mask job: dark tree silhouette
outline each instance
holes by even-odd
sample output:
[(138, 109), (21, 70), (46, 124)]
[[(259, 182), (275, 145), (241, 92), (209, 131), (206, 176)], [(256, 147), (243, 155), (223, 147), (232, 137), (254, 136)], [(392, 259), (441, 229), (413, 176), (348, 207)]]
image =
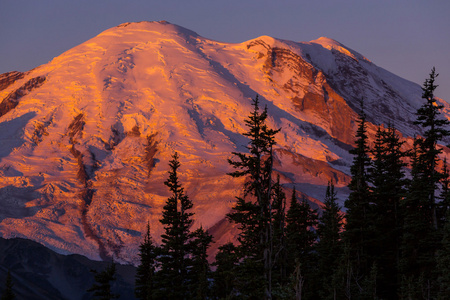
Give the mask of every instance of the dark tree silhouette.
[(147, 227), (147, 231), (143, 241), (139, 247), (139, 251), (140, 263), (137, 268), (136, 274), (135, 287), (135, 294), (138, 299), (147, 300), (153, 299), (152, 295), (154, 291), (154, 280), (156, 264), (157, 249), (153, 243), (150, 231), (150, 225), (148, 222)]
[(98, 272), (94, 270), (92, 271), (95, 275), (95, 283), (86, 291), (93, 293), (93, 298), (91, 299), (105, 300), (116, 299), (120, 296), (112, 293), (111, 288), (111, 282), (114, 282), (116, 279), (115, 274), (116, 276), (116, 266), (114, 262), (110, 263), (103, 272)]
[(5, 289), (1, 297), (1, 300), (12, 300), (16, 299), (15, 295), (13, 291), (13, 286), (11, 274), (9, 270), (8, 271), (5, 283)]
[(248, 178), (244, 187), (245, 198), (237, 198), (237, 202), (232, 211), (228, 216), (231, 221), (237, 223), (241, 232), (239, 238), (239, 252), (242, 256), (241, 273), (244, 277), (240, 281), (255, 288), (250, 289), (246, 288), (240, 292), (245, 293), (252, 289), (257, 293), (253, 296), (263, 299), (272, 299), (272, 286), (273, 254), (272, 193), (272, 185), (273, 154), (272, 148), (276, 143), (274, 137), (279, 130), (270, 129), (266, 124), (267, 116), (267, 107), (261, 111), (259, 107), (259, 100), (257, 95), (253, 101), (253, 110), (245, 122), (249, 130), (243, 135), (250, 139), (248, 146), (249, 153), (232, 152), (236, 159), (228, 162), (237, 170), (229, 174), (234, 177), (240, 177), (244, 176)]
[(192, 236), (190, 229), (193, 221), (192, 219), (193, 213), (190, 212), (193, 206), (192, 202), (185, 193), (178, 177), (178, 170), (180, 166), (177, 152), (172, 157), (172, 159), (169, 164), (170, 169), (168, 179), (163, 183), (169, 188), (171, 195), (167, 200), (163, 209), (161, 222), (164, 226), (164, 234), (161, 235), (162, 241), (160, 254), (157, 258), (160, 268), (156, 275), (158, 289), (154, 294), (156, 299), (189, 299), (189, 289), (190, 285), (188, 275), (189, 269), (192, 265), (191, 251), (189, 243)]

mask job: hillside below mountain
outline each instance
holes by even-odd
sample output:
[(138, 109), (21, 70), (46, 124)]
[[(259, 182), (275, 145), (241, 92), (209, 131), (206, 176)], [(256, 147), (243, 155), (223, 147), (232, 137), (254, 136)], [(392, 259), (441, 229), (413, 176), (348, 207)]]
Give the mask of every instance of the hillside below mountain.
[[(19, 238), (7, 239), (0, 238), (0, 282), (5, 283), (9, 270), (13, 286), (13, 290), (17, 300), (37, 299), (48, 300), (92, 299), (92, 294), (86, 291), (95, 283), (93, 270), (100, 272), (104, 271), (111, 262), (103, 262), (93, 261), (79, 255), (62, 255), (46, 248), (40, 244), (29, 240)], [(134, 299), (134, 278), (136, 270), (133, 266), (116, 265), (116, 279), (112, 284), (112, 291), (120, 295), (120, 299)], [(4, 284), (0, 285), (0, 294), (3, 294)]]

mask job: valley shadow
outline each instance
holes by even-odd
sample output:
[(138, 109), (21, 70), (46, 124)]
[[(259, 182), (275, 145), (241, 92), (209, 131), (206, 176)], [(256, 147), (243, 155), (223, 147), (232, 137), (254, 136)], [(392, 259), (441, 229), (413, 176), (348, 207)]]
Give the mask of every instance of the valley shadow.
[(21, 219), (35, 215), (36, 213), (41, 207), (27, 207), (25, 204), (36, 199), (40, 198), (41, 193), (36, 190), (40, 188), (40, 185), (28, 187), (18, 187), (9, 185), (0, 189), (0, 200), (2, 204), (2, 207), (0, 211), (0, 222), (7, 218)]
[(0, 122), (0, 159), (10, 155), (13, 150), (21, 146), (25, 143), (25, 139), (23, 138), (24, 130), (27, 123), (36, 116), (36, 112), (29, 112), (21, 116), (8, 121)]
[[(92, 299), (93, 294), (86, 291), (95, 283), (93, 270), (101, 273), (111, 262), (104, 262), (94, 261), (78, 254), (65, 255), (59, 254), (34, 241), (18, 238), (4, 239), (0, 237), (0, 282), (5, 282), (9, 270), (14, 284), (13, 288), (17, 299), (44, 299), (48, 300), (73, 299)], [(132, 266), (116, 264), (116, 279), (111, 285), (112, 292), (120, 295), (120, 299), (135, 299), (133, 291), (136, 268)]]
[(196, 123), (197, 130), (203, 139), (208, 139), (206, 129), (211, 129), (215, 131), (223, 133), (236, 147), (237, 151), (245, 151), (245, 145), (247, 145), (250, 140), (246, 137), (239, 133), (234, 132), (229, 130), (225, 128), (225, 126), (220, 119), (214, 116), (210, 116), (212, 124), (205, 123), (202, 119), (200, 114), (197, 110), (193, 108), (194, 109), (188, 109), (188, 113), (193, 121)]

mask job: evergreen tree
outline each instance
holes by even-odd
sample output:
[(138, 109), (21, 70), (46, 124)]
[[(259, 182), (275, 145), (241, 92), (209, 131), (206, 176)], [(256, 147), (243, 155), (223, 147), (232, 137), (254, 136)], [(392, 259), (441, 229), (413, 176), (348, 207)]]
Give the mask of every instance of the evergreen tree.
[(191, 247), (192, 251), (192, 269), (190, 270), (191, 284), (191, 291), (192, 299), (203, 300), (209, 299), (211, 295), (210, 281), (212, 276), (208, 260), (207, 251), (210, 246), (212, 242), (212, 236), (206, 231), (201, 227), (193, 232), (192, 235)]
[(160, 268), (155, 277), (158, 289), (154, 293), (155, 299), (190, 299), (188, 271), (192, 266), (190, 243), (192, 235), (189, 230), (193, 221), (192, 219), (193, 213), (189, 212), (194, 207), (188, 196), (184, 194), (184, 189), (178, 179), (178, 170), (180, 166), (177, 152), (172, 157), (172, 159), (169, 164), (170, 169), (168, 178), (164, 183), (169, 189), (172, 194), (167, 200), (163, 209), (161, 222), (164, 226), (164, 234), (161, 235), (162, 241), (160, 250), (160, 254), (157, 258)]
[(287, 225), (286, 226), (287, 246), (290, 257), (289, 261), (302, 260), (306, 260), (308, 255), (312, 250), (313, 245), (316, 239), (316, 234), (313, 229), (317, 224), (317, 219), (318, 219), (316, 211), (312, 209), (304, 196), (300, 202), (296, 199), (296, 191), (294, 188), (292, 195), (289, 209), (287, 213), (286, 220)]
[[(398, 297), (398, 272), (400, 253), (401, 232), (403, 224), (403, 217), (400, 208), (400, 203), (406, 192), (405, 188), (406, 182), (404, 171), (405, 166), (404, 159), (406, 155), (401, 149), (404, 142), (401, 141), (393, 126), (389, 125), (387, 129), (378, 128), (374, 148), (372, 152), (374, 157), (372, 165), (368, 170), (368, 177), (371, 185), (373, 208), (373, 236), (374, 244), (371, 252), (374, 258), (372, 264), (376, 263), (377, 287), (378, 294), (381, 298), (394, 299)], [(375, 275), (373, 267), (371, 273)]]
[(442, 149), (438, 147), (438, 142), (450, 135), (450, 131), (444, 128), (450, 124), (450, 122), (446, 119), (439, 118), (440, 111), (444, 106), (437, 103), (434, 94), (436, 88), (435, 81), (438, 75), (435, 71), (435, 68), (432, 68), (429, 78), (425, 80), (422, 90), (423, 92), (422, 97), (426, 102), (417, 110), (417, 120), (415, 124), (419, 125), (425, 130), (423, 138), (420, 143), (421, 149), (421, 157), (422, 163), (427, 167), (422, 170), (421, 179), (426, 182), (427, 190), (427, 208), (429, 217), (434, 228), (437, 229), (436, 201), (435, 196), (438, 185), (443, 176), (437, 169), (438, 155), (442, 153)]
[(219, 251), (216, 256), (214, 264), (212, 265), (216, 267), (216, 271), (214, 273), (214, 285), (213, 290), (214, 296), (218, 299), (237, 299), (236, 291), (236, 287), (237, 265), (239, 259), (238, 250), (234, 244), (230, 243), (227, 243), (219, 247)]
[(116, 266), (114, 262), (110, 263), (103, 272), (99, 272), (92, 270), (95, 275), (95, 283), (86, 291), (93, 293), (93, 299), (104, 300), (116, 299), (120, 296), (112, 293), (111, 288), (111, 282), (114, 282), (116, 279), (115, 274), (116, 276)]
[(438, 156), (442, 151), (438, 146), (438, 142), (443, 140), (450, 132), (444, 128), (449, 125), (449, 120), (439, 118), (440, 110), (444, 107), (437, 103), (434, 97), (434, 90), (436, 89), (435, 80), (437, 76), (433, 67), (428, 79), (424, 82), (422, 98), (426, 101), (418, 110), (416, 124), (420, 125), (424, 131), (423, 138), (416, 138), (412, 158), (412, 177), (407, 196), (403, 202), (405, 216), (404, 227), (404, 233), (402, 239), (402, 258), (401, 262), (402, 280), (402, 295), (413, 298), (420, 297), (431, 298), (436, 297), (437, 284), (436, 265), (436, 254), (440, 246), (440, 233), (437, 204), (436, 200), (440, 182), (446, 177), (437, 170)]
[(440, 197), (440, 201), (438, 204), (437, 214), (438, 222), (438, 227), (440, 228), (444, 228), (447, 218), (448, 215), (447, 212), (450, 211), (450, 176), (447, 164), (447, 159), (445, 158), (443, 162), (442, 178), (441, 183), (441, 188), (442, 186)]
[(439, 290), (438, 299), (444, 300), (445, 299), (450, 299), (450, 211), (448, 211), (447, 214), (446, 222), (444, 226), (443, 232), (442, 247), (438, 252), (437, 259), (437, 267), (439, 276), (438, 278)]
[(337, 280), (339, 265), (339, 260), (342, 256), (343, 252), (343, 247), (341, 239), (341, 233), (343, 226), (343, 216), (337, 203), (336, 193), (332, 182), (330, 182), (327, 188), (322, 215), (319, 219), (319, 223), (317, 227), (317, 234), (319, 238), (316, 248), (318, 256), (318, 274), (316, 277), (320, 282), (321, 289), (319, 291), (320, 299), (337, 299), (341, 285)]
[(280, 177), (278, 174), (276, 183), (273, 186), (273, 202), (272, 206), (273, 212), (273, 226), (272, 247), (274, 255), (273, 262), (273, 285), (280, 287), (287, 283), (288, 276), (287, 275), (287, 267), (288, 263), (287, 258), (286, 224), (286, 196), (282, 189), (280, 182)]
[(352, 299), (352, 295), (355, 293), (352, 290), (353, 286), (351, 284), (351, 274), (353, 273), (351, 260), (350, 257), (350, 247), (346, 243), (344, 239), (342, 241), (342, 254), (339, 258), (339, 262), (337, 270), (333, 278), (332, 285), (340, 285), (341, 289), (337, 291), (337, 297), (332, 300), (339, 299)]
[(371, 257), (371, 251), (374, 245), (373, 236), (373, 211), (371, 203), (371, 194), (369, 189), (367, 171), (371, 161), (368, 155), (369, 152), (366, 120), (366, 116), (364, 112), (363, 101), (361, 101), (361, 112), (359, 118), (355, 141), (356, 147), (349, 152), (353, 155), (353, 162), (351, 168), (352, 179), (349, 185), (351, 192), (348, 198), (345, 202), (345, 206), (347, 209), (344, 238), (349, 249), (349, 255), (352, 265), (351, 283), (356, 287), (350, 289), (351, 291), (356, 290), (361, 292), (362, 287), (362, 283), (366, 276), (369, 276), (373, 261), (373, 257)]
[(314, 285), (315, 281), (313, 276), (316, 272), (316, 264), (317, 258), (314, 249), (314, 244), (316, 240), (316, 235), (314, 228), (317, 224), (318, 217), (316, 211), (311, 208), (304, 196), (300, 202), (296, 199), (296, 192), (294, 188), (292, 195), (289, 209), (286, 216), (286, 232), (288, 260), (292, 264), (288, 274), (293, 274), (294, 284), (296, 288), (296, 294), (301, 293), (302, 299), (313, 299), (317, 298), (317, 290)]
[(5, 284), (5, 289), (1, 297), (1, 300), (12, 300), (16, 298), (14, 293), (13, 290), (13, 286), (11, 274), (9, 270), (8, 271)]
[(227, 216), (231, 221), (238, 224), (239, 233), (238, 240), (239, 244), (236, 251), (237, 259), (235, 286), (239, 295), (244, 299), (253, 298), (258, 299), (262, 299), (265, 289), (265, 285), (261, 284), (265, 282), (263, 256), (261, 249), (259, 231), (260, 231), (258, 214), (259, 212), (258, 205), (239, 197), (236, 204), (233, 208), (233, 212)]
[[(272, 280), (273, 258), (272, 240), (273, 236), (272, 211), (272, 177), (273, 159), (272, 148), (275, 144), (274, 136), (279, 130), (269, 129), (266, 123), (267, 116), (267, 107), (261, 112), (259, 106), (259, 100), (257, 95), (253, 102), (253, 110), (245, 122), (249, 129), (244, 135), (250, 139), (248, 146), (249, 153), (232, 152), (236, 159), (228, 162), (237, 170), (229, 174), (234, 177), (240, 177), (244, 176), (248, 178), (244, 186), (244, 198), (238, 198), (233, 210), (228, 216), (231, 221), (237, 223), (241, 232), (239, 237), (240, 247), (239, 252), (242, 256), (241, 273), (244, 277), (240, 280), (255, 288), (242, 289), (243, 297), (248, 297), (243, 294), (253, 290), (256, 298), (265, 299), (272, 299)], [(248, 196), (252, 197), (249, 201)]]
[(414, 147), (411, 152), (411, 180), (406, 197), (401, 203), (401, 209), (404, 215), (403, 230), (401, 242), (400, 278), (401, 282), (401, 298), (410, 299), (420, 298), (422, 295), (421, 282), (428, 264), (434, 264), (430, 251), (435, 247), (430, 245), (430, 233), (434, 236), (430, 220), (427, 213), (427, 183), (421, 180), (421, 170), (424, 166), (421, 153), (420, 140), (416, 139), (414, 143)]
[(154, 290), (154, 281), (156, 262), (156, 248), (152, 240), (150, 232), (150, 225), (148, 222), (147, 227), (147, 231), (143, 242), (139, 247), (139, 251), (140, 263), (137, 268), (136, 275), (135, 290), (135, 294), (138, 299), (147, 300), (153, 299), (152, 295)]

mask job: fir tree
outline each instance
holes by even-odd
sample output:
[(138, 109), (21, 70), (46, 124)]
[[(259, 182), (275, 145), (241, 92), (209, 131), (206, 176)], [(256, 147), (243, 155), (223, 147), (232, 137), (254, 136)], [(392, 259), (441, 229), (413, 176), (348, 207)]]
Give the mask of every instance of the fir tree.
[(193, 221), (192, 219), (193, 213), (189, 212), (194, 207), (188, 196), (184, 194), (184, 189), (178, 179), (178, 170), (180, 166), (177, 152), (172, 157), (172, 159), (169, 164), (170, 169), (168, 178), (164, 183), (169, 189), (172, 194), (167, 200), (163, 209), (161, 222), (164, 226), (164, 234), (161, 235), (162, 241), (160, 254), (157, 258), (160, 268), (156, 275), (156, 279), (158, 288), (154, 293), (155, 299), (189, 299), (189, 284), (188, 272), (192, 265), (191, 252), (189, 243), (192, 236), (189, 230)]
[(442, 248), (438, 251), (437, 260), (437, 267), (439, 276), (438, 279), (439, 288), (438, 299), (444, 300), (445, 299), (450, 299), (450, 211), (448, 211), (447, 214), (446, 222), (444, 226), (443, 231)]
[(426, 298), (435, 297), (437, 288), (436, 267), (436, 254), (440, 245), (440, 232), (436, 197), (440, 182), (445, 176), (437, 170), (438, 156), (442, 151), (438, 146), (438, 142), (443, 140), (450, 133), (445, 127), (449, 125), (449, 121), (439, 117), (442, 106), (437, 103), (434, 97), (434, 90), (436, 89), (435, 80), (438, 75), (433, 68), (428, 79), (424, 82), (422, 98), (426, 101), (418, 110), (416, 124), (420, 125), (424, 131), (424, 138), (416, 138), (412, 161), (412, 177), (407, 196), (403, 202), (405, 216), (404, 227), (404, 232), (402, 240), (402, 259), (401, 263), (402, 277), (402, 293), (411, 298), (426, 296)]
[(193, 232), (192, 235), (191, 247), (192, 251), (192, 269), (190, 270), (191, 284), (191, 291), (192, 299), (203, 300), (209, 299), (211, 294), (210, 281), (212, 276), (209, 263), (207, 259), (207, 251), (210, 246), (212, 242), (212, 236), (206, 231), (201, 227)]
[(377, 284), (378, 294), (381, 298), (394, 299), (398, 296), (398, 272), (400, 253), (401, 232), (403, 224), (403, 216), (400, 209), (400, 202), (404, 197), (406, 192), (405, 188), (406, 182), (404, 171), (406, 165), (403, 161), (407, 154), (401, 150), (403, 144), (396, 132), (395, 128), (389, 124), (387, 129), (378, 128), (374, 148), (372, 152), (374, 157), (373, 162), (368, 171), (368, 177), (371, 185), (373, 208), (373, 236), (374, 244), (371, 252), (374, 258), (372, 264), (376, 263)]
[(290, 274), (294, 274), (293, 278), (297, 293), (301, 292), (301, 296), (305, 299), (313, 299), (317, 297), (316, 293), (318, 292), (314, 285), (315, 283), (313, 276), (316, 272), (316, 259), (314, 248), (314, 243), (316, 240), (316, 234), (313, 229), (317, 224), (317, 212), (311, 208), (304, 196), (300, 202), (296, 199), (296, 192), (294, 188), (292, 195), (289, 209), (286, 216), (286, 232), (288, 259), (291, 263)]
[(435, 81), (438, 75), (435, 71), (435, 68), (432, 68), (429, 78), (425, 80), (422, 90), (423, 92), (422, 97), (426, 102), (417, 110), (417, 120), (415, 124), (419, 125), (425, 130), (423, 139), (421, 139), (421, 159), (426, 167), (421, 175), (421, 179), (426, 182), (428, 196), (427, 198), (428, 202), (427, 207), (429, 217), (434, 228), (437, 229), (436, 201), (435, 197), (435, 193), (438, 188), (438, 184), (443, 176), (437, 169), (438, 155), (442, 153), (442, 149), (438, 147), (438, 142), (450, 135), (450, 132), (444, 128), (450, 124), (449, 120), (439, 118), (440, 111), (444, 106), (437, 103), (434, 94), (436, 88)]
[(139, 251), (140, 263), (137, 268), (136, 275), (135, 290), (135, 294), (138, 299), (147, 300), (153, 299), (152, 295), (154, 291), (154, 281), (156, 261), (156, 248), (152, 240), (150, 232), (150, 225), (148, 222), (147, 227), (147, 231), (143, 242), (139, 247)]
[[(349, 256), (352, 261), (352, 274), (351, 283), (361, 290), (362, 282), (365, 277), (369, 275), (373, 260), (370, 253), (374, 242), (372, 239), (373, 233), (373, 212), (371, 202), (371, 195), (368, 183), (367, 171), (370, 164), (366, 119), (366, 116), (364, 112), (363, 101), (361, 101), (361, 112), (359, 118), (355, 141), (356, 147), (349, 152), (353, 155), (353, 163), (351, 167), (351, 171), (352, 179), (349, 185), (351, 192), (345, 203), (347, 210), (345, 230), (344, 237), (349, 248), (350, 256)], [(357, 290), (357, 288), (353, 288), (350, 290)]]
[(230, 243), (227, 243), (219, 247), (219, 251), (216, 255), (214, 264), (212, 265), (216, 267), (216, 271), (214, 273), (214, 286), (213, 290), (214, 296), (218, 299), (234, 299), (237, 297), (236, 292), (237, 263), (239, 259), (238, 250), (234, 244)]
[(322, 215), (319, 219), (319, 223), (317, 227), (317, 234), (319, 238), (316, 248), (318, 256), (318, 274), (316, 277), (320, 282), (321, 288), (319, 292), (321, 299), (336, 299), (341, 288), (341, 284), (336, 281), (338, 275), (339, 261), (343, 253), (343, 247), (341, 239), (341, 233), (343, 226), (343, 216), (337, 203), (336, 193), (332, 182), (330, 182), (327, 188)]
[(265, 282), (264, 272), (264, 264), (262, 258), (261, 242), (259, 233), (260, 227), (258, 215), (259, 211), (258, 205), (242, 198), (238, 197), (232, 213), (228, 215), (229, 219), (233, 222), (238, 224), (238, 228), (240, 232), (237, 239), (239, 243), (237, 247), (235, 282), (235, 287), (237, 291), (243, 299), (251, 298), (260, 299), (263, 297), (265, 286), (260, 283)]
[(440, 201), (437, 209), (438, 227), (440, 228), (444, 228), (447, 218), (448, 215), (447, 212), (450, 211), (450, 176), (447, 164), (447, 160), (448, 159), (444, 158), (443, 165), (441, 185), (442, 189), (441, 188)]
[(450, 299), (450, 186), (450, 178), (446, 159), (444, 159), (443, 176), (442, 182), (441, 202), (439, 203), (438, 216), (438, 224), (442, 230), (442, 238), (440, 248), (437, 254), (437, 260), (438, 280), (439, 290), (438, 299)]
[(411, 180), (406, 197), (401, 203), (401, 208), (404, 216), (403, 231), (401, 242), (400, 274), (401, 286), (401, 298), (410, 299), (420, 298), (422, 294), (421, 287), (423, 276), (428, 264), (435, 265), (430, 252), (435, 247), (430, 245), (430, 233), (434, 236), (429, 216), (426, 209), (428, 201), (427, 197), (428, 193), (427, 183), (421, 179), (421, 170), (424, 166), (421, 153), (420, 140), (416, 139), (414, 143), (414, 147), (411, 152), (411, 158), (412, 164), (411, 169)]
[(289, 209), (286, 218), (286, 230), (288, 250), (290, 256), (290, 261), (295, 261), (295, 259), (304, 260), (309, 252), (311, 252), (314, 243), (316, 239), (316, 234), (312, 228), (317, 225), (317, 214), (315, 210), (312, 210), (305, 197), (303, 196), (301, 201), (299, 202), (296, 197), (296, 192), (294, 188), (292, 195)]
[(5, 289), (1, 297), (1, 300), (12, 300), (16, 298), (14, 293), (13, 290), (13, 286), (11, 274), (9, 270), (8, 271), (5, 283)]
[(95, 282), (87, 291), (93, 293), (93, 298), (91, 299), (105, 300), (116, 299), (120, 296), (112, 293), (111, 288), (111, 282), (114, 282), (116, 279), (115, 274), (116, 276), (116, 266), (114, 262), (110, 263), (103, 272), (98, 272), (93, 270)]
[[(244, 187), (244, 198), (238, 198), (233, 210), (228, 216), (230, 220), (238, 224), (241, 231), (239, 238), (240, 246), (240, 252), (242, 256), (242, 273), (246, 278), (242, 280), (251, 285), (255, 285), (255, 296), (265, 299), (272, 299), (272, 279), (273, 259), (272, 238), (273, 234), (272, 213), (272, 179), (273, 157), (272, 148), (275, 144), (274, 136), (279, 130), (269, 129), (266, 123), (267, 116), (267, 107), (260, 112), (258, 95), (253, 101), (253, 110), (245, 122), (249, 129), (244, 135), (250, 139), (248, 146), (249, 154), (232, 152), (236, 159), (228, 162), (237, 170), (229, 174), (234, 177), (240, 177), (244, 176), (248, 178)], [(252, 196), (253, 200), (248, 200), (248, 196)], [(243, 292), (251, 290), (247, 288)]]
[(272, 250), (274, 254), (273, 263), (273, 284), (280, 287), (287, 283), (288, 276), (287, 275), (287, 267), (288, 263), (287, 258), (286, 224), (286, 196), (282, 189), (280, 182), (280, 177), (278, 174), (276, 183), (273, 186), (273, 202), (272, 206), (273, 212), (273, 221)]

